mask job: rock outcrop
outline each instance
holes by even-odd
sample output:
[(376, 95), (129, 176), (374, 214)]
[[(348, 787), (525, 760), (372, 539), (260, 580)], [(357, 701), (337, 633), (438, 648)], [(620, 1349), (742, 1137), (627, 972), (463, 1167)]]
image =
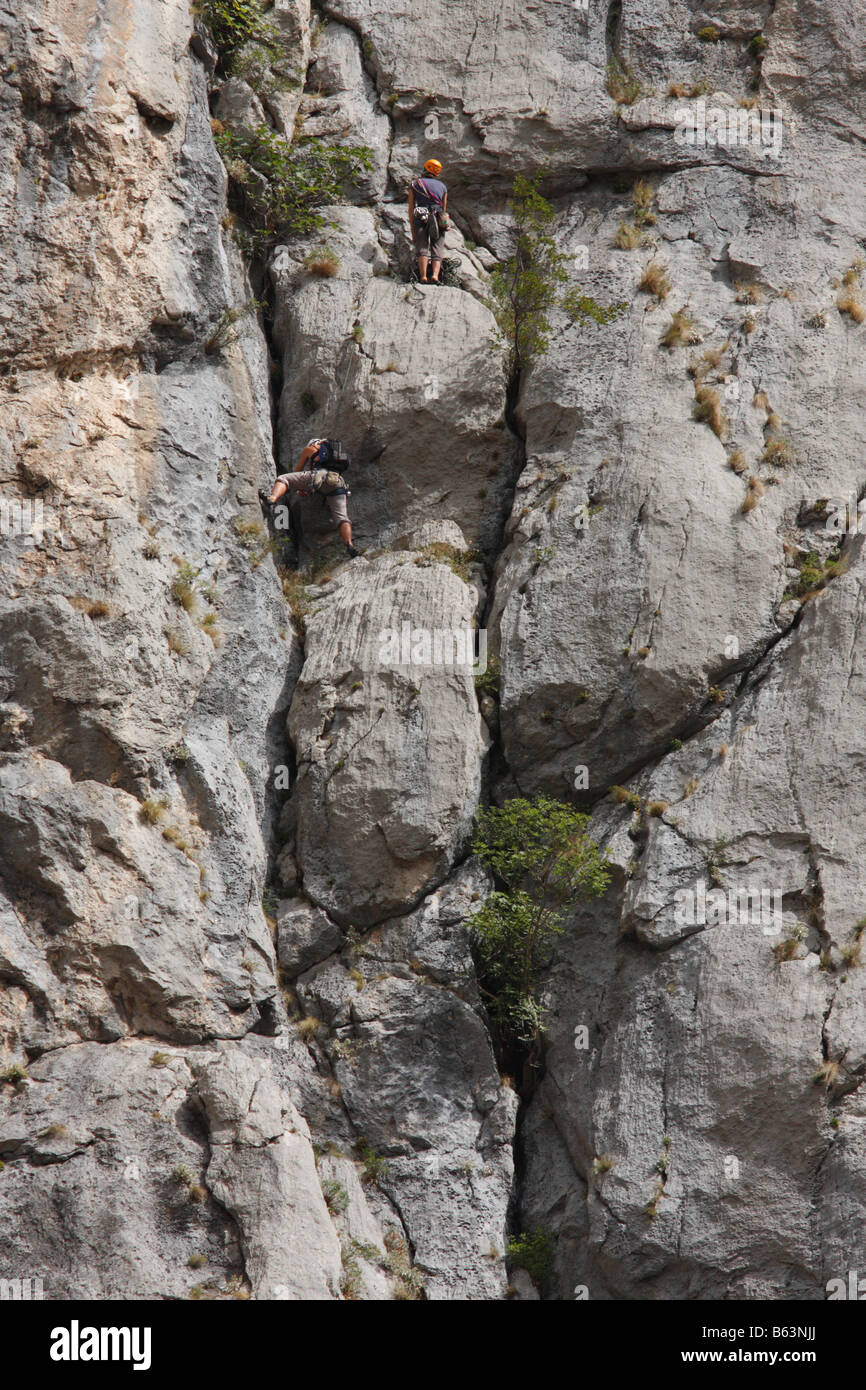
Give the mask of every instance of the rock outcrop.
[[(1, 3), (0, 398), (0, 1225), (8, 1235), (0, 1275), (40, 1274), (48, 1299), (813, 1299), (866, 1261), (861, 932), (866, 905), (862, 623), (866, 353), (863, 18), (834, 0), (734, 0), (719, 17), (685, 3), (407, 5), (400, 14), (365, 0), (276, 0), (268, 43), (225, 58), (204, 21), (179, 0), (14, 11)], [(570, 912), (546, 976), (544, 1057), (517, 1083), (501, 1074), (473, 964), (467, 923), (493, 885), (470, 852), (478, 803), (541, 793), (581, 805), (613, 868), (606, 896)], [(507, 200), (516, 174), (541, 175), (570, 288), (612, 316), (551, 312), (547, 345), (511, 380), (491, 296), (490, 273), (512, 248)], [(283, 140), (368, 148), (367, 167), (318, 208), (323, 223), (253, 248), (223, 135), (264, 127)], [(345, 560), (316, 498), (266, 518), (256, 495), (322, 432), (346, 441), (358, 560)], [(404, 190), (428, 156), (441, 157), (450, 189), (449, 285), (414, 283)], [(547, 1276), (508, 1266), (508, 1237), (538, 1230), (550, 1238)]]

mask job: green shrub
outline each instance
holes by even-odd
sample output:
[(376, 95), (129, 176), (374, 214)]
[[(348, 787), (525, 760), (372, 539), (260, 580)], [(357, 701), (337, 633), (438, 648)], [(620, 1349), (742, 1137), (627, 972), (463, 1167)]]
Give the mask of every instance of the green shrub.
[(347, 1190), (343, 1184), (334, 1179), (326, 1179), (322, 1181), (321, 1186), (324, 1198), (330, 1212), (335, 1213), (345, 1212), (349, 1204), (349, 1198)]
[(491, 655), (487, 660), (484, 671), (477, 673), (474, 678), (475, 690), (481, 694), (498, 696), (499, 692), (501, 676), (501, 668), (499, 659)]
[(847, 557), (829, 558), (822, 562), (815, 551), (810, 551), (799, 562), (799, 577), (793, 587), (787, 591), (785, 597), (805, 599), (823, 589), (830, 580), (845, 572), (847, 565)]
[(549, 1274), (552, 1260), (552, 1239), (549, 1232), (540, 1226), (532, 1232), (519, 1235), (508, 1240), (507, 1245), (507, 1257), (510, 1265), (525, 1268), (536, 1285), (542, 1285)]
[(316, 232), (326, 224), (326, 219), (317, 209), (339, 200), (344, 181), (356, 182), (362, 173), (372, 168), (372, 151), (366, 146), (335, 146), (313, 137), (291, 143), (264, 124), (252, 130), (222, 131), (215, 138), (241, 204), (244, 217), (252, 229), (255, 249), (265, 249), (278, 235), (291, 236)]
[(615, 58), (606, 66), (606, 88), (609, 94), (618, 105), (631, 105), (638, 99), (642, 92), (642, 85), (629, 66)]
[(478, 554), (473, 551), (462, 550), (447, 542), (440, 541), (431, 543), (418, 552), (415, 564), (438, 563), (447, 565), (457, 577), (465, 583), (469, 582), (472, 572), (472, 565), (478, 562)]
[(219, 54), (219, 66), (224, 74), (234, 73), (238, 56), (245, 46), (253, 42), (264, 50), (270, 60), (276, 60), (285, 55), (285, 49), (276, 26), (266, 18), (259, 0), (201, 0), (199, 14), (210, 29)]
[(540, 1035), (543, 1018), (537, 991), (555, 936), (563, 934), (563, 913), (572, 903), (602, 895), (611, 877), (606, 858), (586, 832), (589, 818), (567, 805), (542, 795), (534, 799), (514, 798), (502, 807), (479, 811), (472, 849), (506, 888), (492, 892), (480, 910), (469, 920), (472, 946), (488, 1014), (500, 1040), (533, 1045)]
[(362, 1181), (365, 1182), (378, 1184), (386, 1178), (390, 1169), (386, 1159), (381, 1155), (368, 1143), (362, 1142), (358, 1149), (358, 1155), (363, 1165)]
[(252, 298), (240, 306), (226, 308), (222, 311), (215, 327), (204, 345), (206, 354), (211, 355), (217, 354), (240, 339), (244, 330), (237, 326), (240, 321), (265, 307), (265, 301)]
[(491, 299), (488, 304), (495, 317), (500, 340), (506, 351), (506, 370), (513, 385), (521, 372), (546, 351), (551, 333), (549, 312), (559, 306), (575, 320), (605, 323), (622, 311), (624, 304), (604, 308), (575, 289), (564, 294), (562, 288), (568, 281), (567, 257), (557, 249), (551, 230), (555, 215), (552, 207), (537, 189), (541, 174), (531, 180), (517, 175), (508, 207), (512, 218), (513, 253), (495, 267), (490, 276)]

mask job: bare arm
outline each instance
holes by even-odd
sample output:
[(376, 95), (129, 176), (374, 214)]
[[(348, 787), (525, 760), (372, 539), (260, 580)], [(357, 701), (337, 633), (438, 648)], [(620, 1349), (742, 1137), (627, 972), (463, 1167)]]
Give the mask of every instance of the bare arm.
[(309, 459), (317, 452), (317, 446), (312, 446), (308, 445), (302, 451), (293, 471), (297, 472), (304, 468)]

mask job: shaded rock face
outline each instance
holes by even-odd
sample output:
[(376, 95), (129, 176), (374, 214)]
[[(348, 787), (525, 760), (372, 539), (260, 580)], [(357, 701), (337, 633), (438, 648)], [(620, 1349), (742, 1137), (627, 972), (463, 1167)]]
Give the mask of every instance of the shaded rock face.
[[(286, 48), (278, 75), (247, 51), (232, 74), (185, 3), (115, 3), (68, 16), (47, 5), (21, 18), (2, 8), (0, 354), (0, 1215), (13, 1277), (33, 1272), (50, 1298), (459, 1299), (814, 1299), (863, 1262), (863, 803), (862, 539), (856, 534), (864, 423), (863, 19), (836, 3), (733, 3), (710, 24), (691, 4), (410, 6), (400, 15), (362, 0), (340, 0), (316, 23), (303, 0), (278, 0), (271, 15)], [(516, 1095), (499, 1073), (473, 971), (467, 922), (492, 885), (468, 852), (478, 801), (541, 792), (585, 805), (614, 871), (604, 900), (572, 912), (547, 976), (545, 1061), (524, 1104), (515, 1184)], [(258, 126), (370, 148), (370, 168), (313, 236), (279, 238), (266, 263), (245, 264), (214, 129)], [(506, 199), (513, 177), (543, 165), (571, 286), (620, 312), (605, 325), (552, 311), (548, 348), (510, 383), (490, 301), (489, 272), (510, 248)], [(291, 534), (267, 527), (255, 495), (320, 433), (345, 439), (358, 560), (346, 563), (318, 498), (291, 506)], [(447, 165), (453, 285), (412, 284), (405, 187), (431, 154)], [(540, 1288), (504, 1260), (508, 1234), (540, 1227), (551, 1234), (552, 1269)], [(479, 697), (475, 678), (494, 654), (502, 673)], [(319, 248), (335, 273), (318, 273), (307, 253)]]

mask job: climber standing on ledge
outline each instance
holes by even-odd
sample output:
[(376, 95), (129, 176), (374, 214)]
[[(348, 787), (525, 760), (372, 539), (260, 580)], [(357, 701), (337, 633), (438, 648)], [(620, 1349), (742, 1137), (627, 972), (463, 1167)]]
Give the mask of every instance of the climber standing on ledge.
[(350, 494), (341, 470), (349, 468), (350, 460), (340, 440), (316, 438), (309, 441), (302, 451), (292, 473), (278, 475), (270, 495), (260, 489), (259, 496), (263, 503), (273, 505), (289, 492), (300, 497), (309, 496), (311, 492), (319, 493), (327, 503), (330, 513), (351, 558), (357, 557), (360, 553), (353, 545), (352, 528), (347, 509), (347, 498)]
[[(421, 283), (441, 284), (440, 276), (444, 252), (444, 240), (449, 221), (447, 210), (448, 190), (440, 177), (443, 165), (436, 159), (430, 159), (424, 164), (425, 176), (415, 179), (410, 186), (408, 193), (409, 222), (418, 259), (418, 274)], [(430, 279), (426, 277), (430, 263)]]

